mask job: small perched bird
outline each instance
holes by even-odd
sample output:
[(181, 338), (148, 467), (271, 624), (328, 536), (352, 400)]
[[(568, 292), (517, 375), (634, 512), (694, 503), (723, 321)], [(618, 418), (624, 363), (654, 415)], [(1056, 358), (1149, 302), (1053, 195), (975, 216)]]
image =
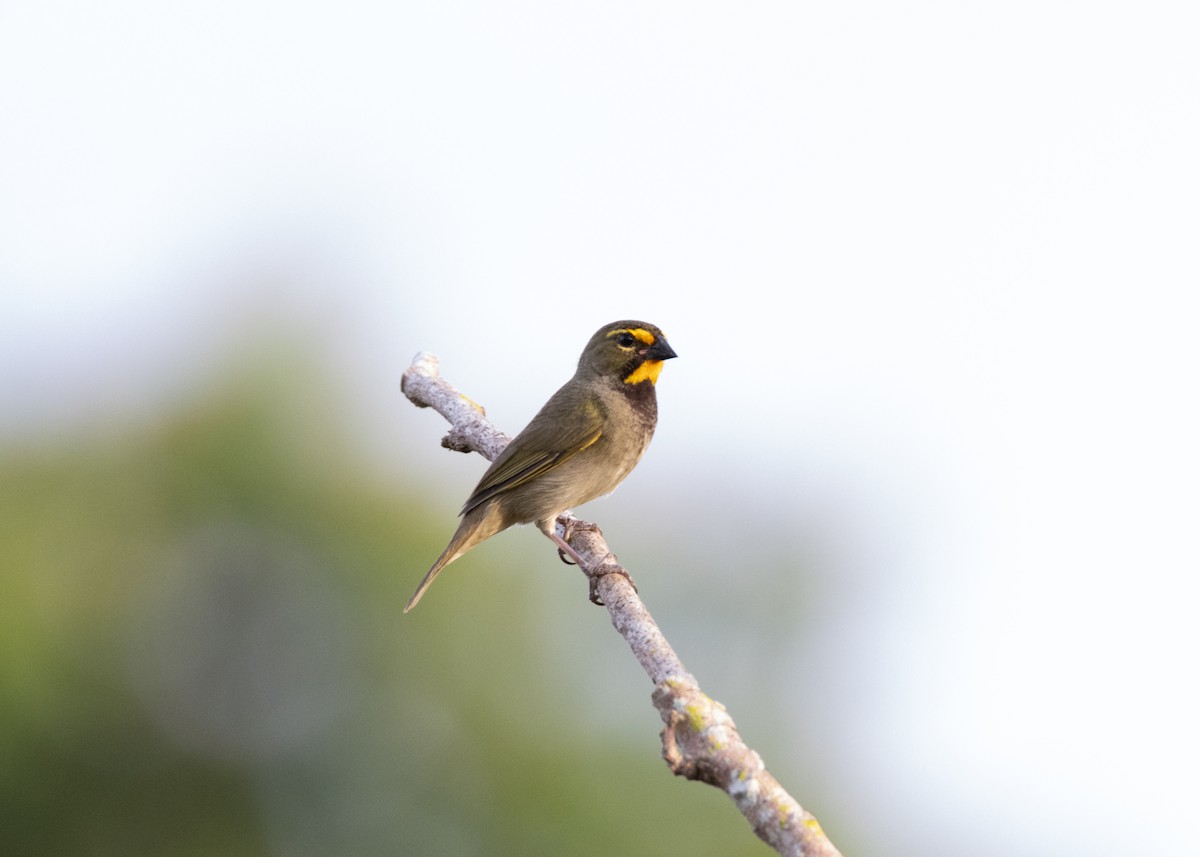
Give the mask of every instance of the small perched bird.
[(579, 557), (555, 531), (555, 519), (565, 511), (613, 491), (635, 467), (651, 440), (658, 419), (655, 386), (664, 361), (677, 356), (658, 327), (644, 322), (627, 320), (605, 325), (592, 336), (580, 357), (575, 375), (554, 394), (523, 431), (514, 438), (489, 467), (460, 512), (462, 520), (446, 548), (431, 567), (403, 611), (412, 610), (444, 567), (488, 538), (515, 524), (533, 523), (559, 546), (561, 552), (579, 562)]

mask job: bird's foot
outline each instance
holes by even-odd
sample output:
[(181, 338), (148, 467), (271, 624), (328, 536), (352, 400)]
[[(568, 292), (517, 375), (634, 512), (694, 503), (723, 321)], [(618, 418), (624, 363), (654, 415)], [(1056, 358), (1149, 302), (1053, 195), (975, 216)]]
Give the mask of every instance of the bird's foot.
[(583, 569), (589, 580), (589, 601), (598, 606), (605, 606), (599, 595), (599, 583), (602, 578), (611, 574), (619, 575), (625, 578), (636, 593), (638, 589), (627, 570), (615, 563), (605, 563), (594, 569)]
[(636, 593), (637, 588), (629, 574), (616, 560), (615, 554), (609, 553), (590, 567), (568, 542), (576, 532), (594, 532), (602, 535), (599, 527), (593, 523), (572, 518), (560, 518), (559, 522), (563, 528), (563, 536), (552, 530), (546, 534), (557, 544), (560, 559), (565, 563), (579, 566), (589, 580), (589, 600), (599, 606), (605, 606), (599, 595), (599, 580), (609, 574), (617, 574), (626, 578)]

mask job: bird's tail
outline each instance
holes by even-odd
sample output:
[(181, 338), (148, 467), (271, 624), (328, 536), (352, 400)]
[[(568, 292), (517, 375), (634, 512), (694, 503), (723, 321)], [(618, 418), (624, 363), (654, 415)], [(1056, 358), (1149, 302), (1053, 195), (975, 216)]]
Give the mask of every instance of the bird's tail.
[(402, 611), (406, 613), (413, 609), (421, 599), (443, 568), (455, 559), (458, 555), (450, 555), (452, 545), (446, 549), (426, 574)]
[(413, 609), (421, 599), (443, 568), (470, 550), (484, 540), (499, 531), (500, 527), (492, 528), (490, 515), (481, 520), (472, 513), (467, 513), (448, 545), (426, 574), (403, 610), (404, 614)]

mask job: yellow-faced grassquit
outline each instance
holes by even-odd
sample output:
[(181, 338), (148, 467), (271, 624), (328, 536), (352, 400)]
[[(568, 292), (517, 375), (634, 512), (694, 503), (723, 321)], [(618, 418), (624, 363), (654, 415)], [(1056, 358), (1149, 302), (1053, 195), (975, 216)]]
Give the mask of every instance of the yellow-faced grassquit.
[(559, 550), (579, 563), (579, 557), (555, 531), (555, 518), (565, 511), (613, 491), (634, 468), (650, 442), (657, 420), (655, 385), (664, 361), (677, 356), (658, 327), (641, 321), (625, 320), (606, 325), (592, 336), (580, 357), (575, 375), (553, 395), (524, 430), (513, 439), (488, 468), (461, 511), (462, 520), (449, 543), (424, 578), (403, 611), (412, 610), (444, 567), (488, 538), (515, 524), (533, 523), (559, 546)]

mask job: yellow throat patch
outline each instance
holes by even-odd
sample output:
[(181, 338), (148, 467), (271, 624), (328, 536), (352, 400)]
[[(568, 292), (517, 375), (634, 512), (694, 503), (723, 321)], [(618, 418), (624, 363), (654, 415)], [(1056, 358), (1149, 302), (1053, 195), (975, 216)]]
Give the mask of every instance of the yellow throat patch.
[(636, 369), (623, 379), (625, 384), (634, 384), (639, 383), (645, 380), (649, 380), (652, 384), (656, 384), (658, 378), (662, 368), (663, 361), (659, 360), (646, 360)]

